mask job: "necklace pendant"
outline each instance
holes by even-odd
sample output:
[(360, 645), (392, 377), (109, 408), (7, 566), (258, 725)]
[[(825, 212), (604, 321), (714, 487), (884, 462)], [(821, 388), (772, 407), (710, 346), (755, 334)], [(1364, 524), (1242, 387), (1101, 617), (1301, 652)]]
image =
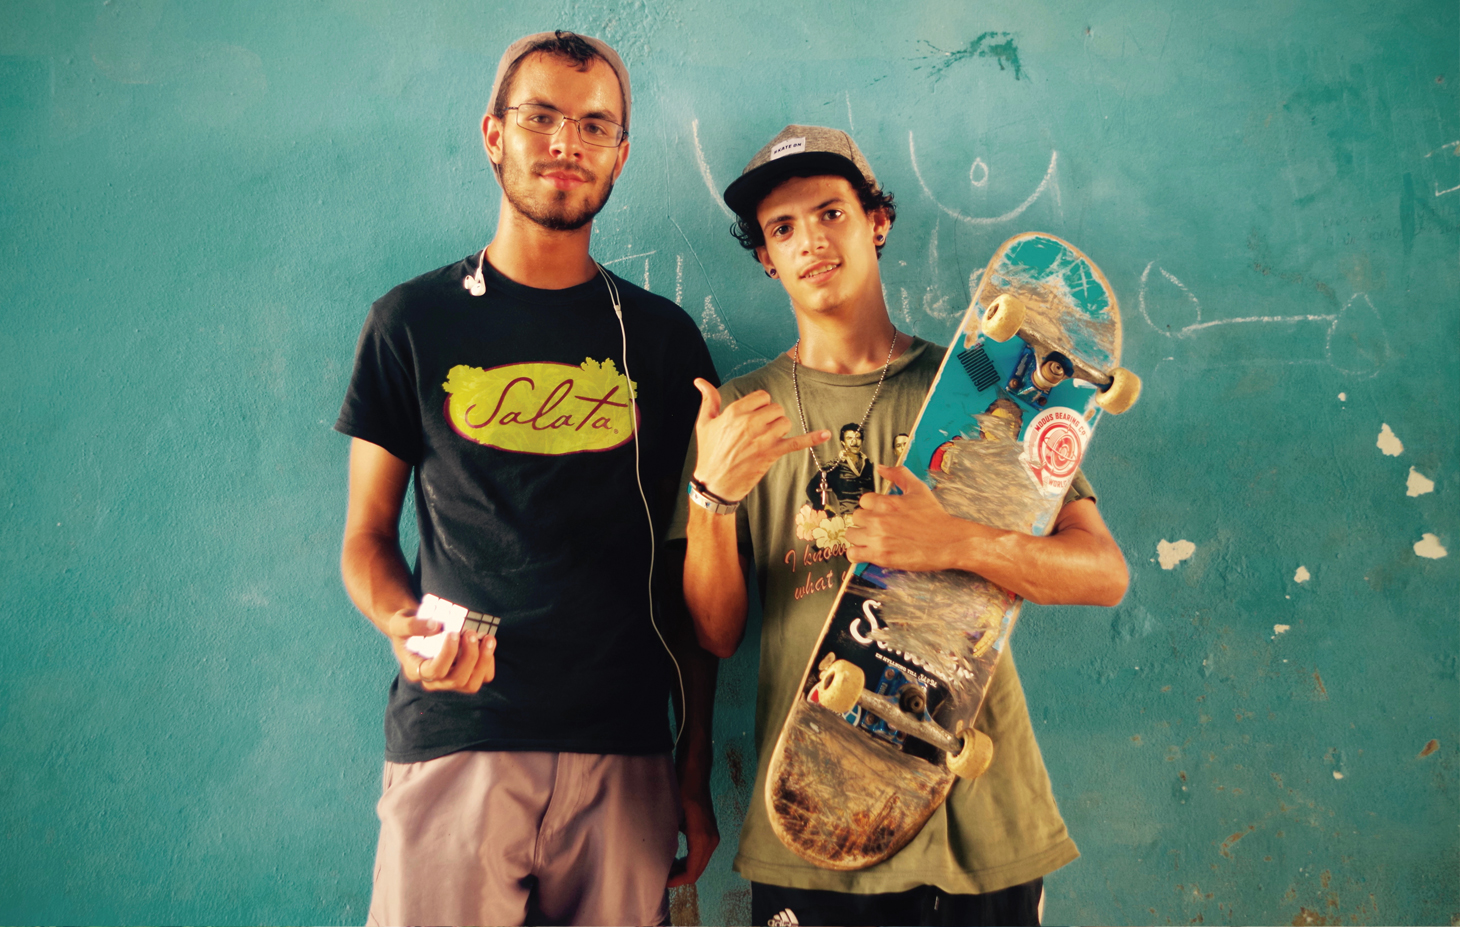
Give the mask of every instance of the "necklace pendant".
[(820, 481), (819, 488), (822, 512), (827, 510), (829, 493), (826, 471), (820, 471)]

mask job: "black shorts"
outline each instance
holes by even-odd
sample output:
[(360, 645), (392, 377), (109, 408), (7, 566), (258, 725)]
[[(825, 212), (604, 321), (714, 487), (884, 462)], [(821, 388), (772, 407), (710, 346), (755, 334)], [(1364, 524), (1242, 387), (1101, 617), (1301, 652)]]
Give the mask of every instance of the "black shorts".
[(1043, 890), (1041, 878), (1030, 882), (985, 894), (952, 894), (933, 886), (923, 886), (902, 892), (877, 894), (853, 894), (834, 891), (799, 889), (752, 882), (751, 922), (757, 925), (878, 925), (882, 927), (893, 925), (994, 925), (1038, 927)]

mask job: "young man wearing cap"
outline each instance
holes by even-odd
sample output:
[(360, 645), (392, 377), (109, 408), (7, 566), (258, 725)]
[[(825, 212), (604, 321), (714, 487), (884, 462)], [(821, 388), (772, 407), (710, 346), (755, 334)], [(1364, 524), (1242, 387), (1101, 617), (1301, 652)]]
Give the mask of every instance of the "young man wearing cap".
[[(799, 341), (763, 368), (716, 389), (703, 379), (696, 445), (690, 453), (685, 594), (702, 644), (719, 657), (731, 656), (743, 637), (747, 608), (746, 577), (753, 561), (763, 606), (756, 730), (759, 763), (754, 796), (743, 827), (735, 868), (752, 883), (752, 920), (778, 924), (882, 923), (1037, 924), (1044, 876), (1078, 855), (1058, 812), (1030, 723), (1013, 658), (1006, 648), (978, 725), (997, 745), (993, 766), (980, 780), (957, 783), (950, 797), (908, 846), (881, 864), (853, 872), (820, 869), (792, 853), (773, 835), (764, 805), (765, 774), (775, 738), (795, 696), (808, 658), (851, 561), (866, 561), (904, 570), (972, 570), (1035, 602), (1114, 605), (1124, 595), (1127, 568), (1081, 475), (1070, 491), (1051, 535), (1036, 539), (947, 516), (929, 489), (896, 462), (896, 439), (910, 432), (945, 350), (895, 329), (883, 299), (877, 260), (895, 219), (895, 207), (850, 137), (838, 130), (792, 125), (761, 150), (724, 195), (739, 218), (736, 235), (792, 298)], [(852, 423), (861, 441), (858, 449), (902, 495), (864, 494), (847, 509), (836, 506), (831, 476), (844, 464), (848, 445), (828, 441), (843, 423)]]
[[(694, 323), (677, 306), (606, 272), (589, 254), (591, 225), (627, 160), (631, 94), (622, 60), (602, 41), (560, 32), (531, 35), (509, 46), (498, 68), (481, 134), (503, 192), (495, 237), (483, 251), (398, 286), (372, 306), (359, 341), (354, 372), (336, 428), (353, 438), (342, 570), (350, 597), (388, 639), (400, 668), (389, 694), (381, 826), (369, 921), (373, 924), (643, 924), (667, 922), (667, 886), (697, 879), (718, 840), (708, 792), (709, 743), (705, 720), (713, 688), (713, 663), (654, 590), (654, 545), (669, 514), (698, 399), (690, 382), (715, 372)], [(413, 476), (420, 545), (414, 571), (408, 569), (397, 538), (404, 493)], [(666, 709), (671, 692), (691, 719), (679, 741), (678, 784)], [(670, 882), (681, 820), (691, 851)], [(681, 644), (672, 663), (661, 641), (677, 635)]]

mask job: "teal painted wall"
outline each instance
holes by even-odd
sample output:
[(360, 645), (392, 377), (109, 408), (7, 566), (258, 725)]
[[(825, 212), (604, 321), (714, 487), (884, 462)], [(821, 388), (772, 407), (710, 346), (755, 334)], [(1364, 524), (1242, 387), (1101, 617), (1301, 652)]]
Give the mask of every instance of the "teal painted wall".
[[(1134, 570), (1128, 599), (1116, 610), (1029, 608), (1016, 638), (1032, 711), (1063, 811), (1085, 856), (1047, 881), (1051, 923), (1453, 923), (1460, 908), (1460, 657), (1456, 346), (1460, 346), (1460, 10), (1451, 0), (1030, 3), (549, 2), (540, 4), (126, 0), (12, 0), (0, 8), (0, 415), (0, 586), (9, 641), (0, 656), (0, 921), (8, 923), (359, 923), (367, 905), (389, 654), (344, 596), (335, 567), (345, 499), (346, 440), (331, 431), (367, 303), (397, 282), (482, 247), (494, 226), (497, 193), (474, 129), (503, 43), (560, 24), (610, 39), (632, 67), (637, 103), (629, 170), (597, 227), (594, 253), (620, 273), (678, 301), (702, 324), (723, 375), (749, 370), (788, 345), (794, 328), (783, 295), (732, 242), (716, 191), (786, 121), (851, 128), (902, 209), (883, 263), (889, 306), (902, 329), (943, 339), (968, 300), (970, 277), (1011, 233), (1044, 229), (1081, 244), (1107, 272), (1126, 311), (1128, 364), (1146, 379), (1142, 405), (1103, 427), (1087, 468)], [(726, 841), (697, 891), (676, 898), (680, 918), (743, 923), (749, 892), (728, 867), (752, 769), (753, 646), (723, 670), (716, 789)]]

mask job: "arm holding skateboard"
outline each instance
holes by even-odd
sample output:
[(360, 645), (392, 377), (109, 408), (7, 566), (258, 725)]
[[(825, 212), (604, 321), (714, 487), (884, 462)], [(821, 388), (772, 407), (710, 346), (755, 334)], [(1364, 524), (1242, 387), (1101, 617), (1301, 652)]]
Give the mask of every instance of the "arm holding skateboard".
[(406, 649), (407, 638), (440, 632), (440, 624), (416, 617), (420, 604), (413, 591), (409, 571), (399, 545), (399, 520), (411, 466), (377, 445), (355, 437), (351, 448), (349, 500), (341, 559), (342, 578), (348, 594), (359, 609), (387, 638), (407, 680), (426, 689), (475, 692), (494, 677), (496, 640), (469, 632), (448, 634), (437, 657), (424, 659)]
[(848, 537), (850, 559), (908, 571), (964, 570), (975, 573), (1036, 604), (1118, 605), (1129, 583), (1125, 559), (1091, 499), (1082, 499), (1062, 507), (1050, 534), (1040, 537), (991, 527), (954, 517), (943, 510), (930, 488), (904, 467), (878, 467), (879, 474), (903, 491), (902, 495), (865, 494)]
[[(830, 439), (831, 433), (825, 430), (787, 438), (791, 425), (780, 406), (764, 391), (754, 391), (722, 408), (719, 392), (703, 378), (694, 380), (703, 397), (696, 425), (697, 460), (693, 477), (717, 497), (738, 502), (747, 496), (776, 460)], [(684, 596), (701, 646), (722, 659), (733, 655), (743, 636), (748, 606), (746, 586), (748, 563), (738, 553), (734, 513), (714, 514), (698, 505), (691, 505), (686, 530), (688, 543), (684, 572)]]

